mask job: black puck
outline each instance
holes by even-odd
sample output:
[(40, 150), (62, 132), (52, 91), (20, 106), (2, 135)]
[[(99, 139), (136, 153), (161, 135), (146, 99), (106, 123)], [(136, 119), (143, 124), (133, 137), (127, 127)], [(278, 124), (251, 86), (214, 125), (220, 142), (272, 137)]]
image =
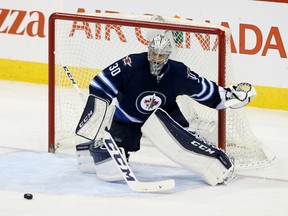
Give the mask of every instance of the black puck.
[(33, 195), (29, 193), (25, 193), (27, 194), (24, 194), (24, 198), (29, 200), (33, 199)]

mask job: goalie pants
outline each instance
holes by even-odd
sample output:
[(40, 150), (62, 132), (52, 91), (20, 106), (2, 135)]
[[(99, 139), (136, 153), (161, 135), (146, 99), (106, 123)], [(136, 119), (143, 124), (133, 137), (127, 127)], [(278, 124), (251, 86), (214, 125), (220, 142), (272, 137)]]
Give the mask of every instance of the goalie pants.
[[(129, 122), (125, 122), (120, 119), (115, 115), (114, 116), (109, 131), (114, 140), (118, 146), (124, 148), (127, 159), (128, 157), (128, 152), (134, 151), (138, 151), (140, 148), (140, 140), (142, 136), (141, 127), (144, 125), (140, 123)], [(183, 127), (189, 127), (189, 123), (188, 122), (183, 115), (179, 108), (177, 104), (175, 102), (175, 106), (167, 111), (172, 118)]]
[(109, 131), (115, 142), (118, 146), (124, 148), (126, 156), (128, 156), (128, 152), (131, 151), (138, 151), (140, 148), (140, 140), (142, 136), (141, 128), (143, 124), (137, 123), (130, 123), (124, 122), (114, 115), (111, 126), (109, 130)]

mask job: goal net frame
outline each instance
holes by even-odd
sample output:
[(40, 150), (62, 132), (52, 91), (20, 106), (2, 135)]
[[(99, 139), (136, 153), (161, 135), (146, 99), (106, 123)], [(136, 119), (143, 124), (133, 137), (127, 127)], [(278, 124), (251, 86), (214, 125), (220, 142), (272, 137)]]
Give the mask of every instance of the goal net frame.
[[(108, 14), (81, 14), (59, 13), (53, 13), (49, 19), (49, 50), (48, 59), (49, 63), (48, 67), (49, 73), (49, 83), (48, 87), (49, 95), (48, 101), (49, 105), (48, 116), (48, 151), (55, 154), (57, 143), (55, 139), (55, 104), (56, 106), (55, 97), (56, 92), (55, 89), (55, 65), (57, 64), (55, 61), (55, 52), (56, 48), (55, 37), (56, 32), (55, 27), (57, 20), (71, 21), (76, 22), (83, 22), (96, 23), (106, 25), (115, 25), (139, 28), (145, 28), (169, 31), (177, 31), (193, 33), (216, 35), (218, 38), (217, 44), (218, 60), (218, 80), (214, 81), (220, 86), (227, 86), (228, 83), (226, 79), (227, 61), (227, 49), (230, 49), (230, 38), (231, 34), (229, 29), (224, 27), (208, 24), (204, 24), (203, 26), (197, 25), (192, 22), (187, 24), (186, 22), (172, 23), (160, 22), (153, 20), (141, 20), (141, 17), (137, 19), (134, 15)], [(226, 110), (218, 110), (218, 118), (217, 126), (218, 132), (217, 142), (219, 148), (226, 150)], [(270, 163), (271, 159), (270, 159), (260, 164)]]

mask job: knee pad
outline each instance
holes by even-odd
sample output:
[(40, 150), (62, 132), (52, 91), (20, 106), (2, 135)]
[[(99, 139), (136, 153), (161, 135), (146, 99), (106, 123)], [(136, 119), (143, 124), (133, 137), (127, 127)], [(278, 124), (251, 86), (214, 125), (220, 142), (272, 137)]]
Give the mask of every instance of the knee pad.
[(93, 143), (93, 144), (90, 145), (89, 148), (90, 155), (92, 156), (94, 164), (102, 163), (107, 160), (111, 159), (111, 157), (109, 153), (106, 149), (104, 145), (98, 146)]

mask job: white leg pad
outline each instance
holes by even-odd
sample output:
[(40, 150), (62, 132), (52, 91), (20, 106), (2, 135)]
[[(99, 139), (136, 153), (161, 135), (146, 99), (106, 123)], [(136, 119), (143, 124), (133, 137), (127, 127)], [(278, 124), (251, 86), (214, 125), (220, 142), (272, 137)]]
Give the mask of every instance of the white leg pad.
[(198, 140), (196, 136), (189, 132), (172, 119), (166, 112), (161, 109), (158, 109), (150, 116), (143, 126), (142, 129), (143, 134), (155, 145), (155, 147), (170, 159), (181, 166), (198, 174), (209, 184), (214, 186), (222, 182), (232, 174), (234, 166), (226, 154), (221, 150), (212, 146), (205, 144), (202, 140)]
[(78, 168), (80, 172), (90, 174), (95, 174), (95, 171), (93, 158), (90, 154), (89, 149), (90, 143), (85, 143), (87, 144), (80, 144), (76, 146), (76, 155), (78, 164)]
[[(100, 146), (95, 146), (91, 145), (89, 151), (90, 149), (90, 153), (93, 158), (94, 162), (94, 168), (99, 179), (106, 181), (116, 181), (123, 180), (123, 177), (117, 165), (111, 157), (109, 153), (104, 145)], [(127, 160), (124, 153), (124, 159)]]
[(123, 178), (122, 174), (119, 170), (119, 169), (115, 163), (111, 158), (108, 159), (99, 163), (95, 163), (94, 167), (98, 178), (104, 181), (118, 181), (123, 180)]
[(80, 172), (88, 174), (96, 174), (99, 179), (105, 181), (114, 181), (123, 180), (123, 177), (117, 166), (103, 145), (103, 147), (98, 146), (97, 148), (93, 148), (94, 144), (93, 142), (89, 142), (81, 144), (80, 144), (76, 146), (76, 153), (78, 164), (78, 168)]

